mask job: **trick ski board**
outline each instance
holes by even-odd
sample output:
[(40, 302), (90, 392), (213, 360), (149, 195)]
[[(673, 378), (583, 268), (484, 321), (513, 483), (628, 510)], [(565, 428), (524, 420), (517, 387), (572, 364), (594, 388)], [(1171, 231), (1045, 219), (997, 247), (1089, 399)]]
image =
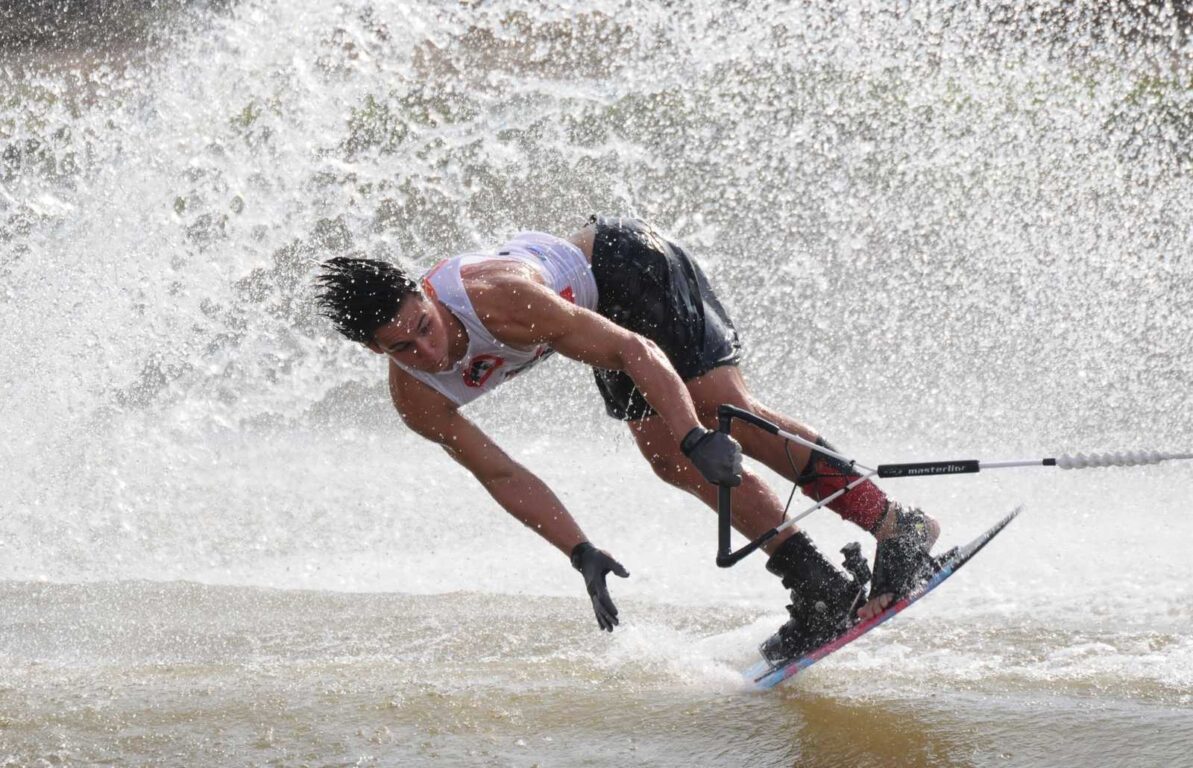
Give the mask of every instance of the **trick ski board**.
[(868, 620), (857, 623), (842, 635), (805, 655), (788, 661), (780, 666), (773, 667), (762, 659), (743, 673), (751, 685), (758, 689), (770, 689), (816, 662), (857, 639), (903, 610), (934, 589), (965, 564), (1021, 512), (1022, 507), (1018, 507), (971, 542), (946, 553), (935, 575), (904, 597), (894, 602), (882, 612)]

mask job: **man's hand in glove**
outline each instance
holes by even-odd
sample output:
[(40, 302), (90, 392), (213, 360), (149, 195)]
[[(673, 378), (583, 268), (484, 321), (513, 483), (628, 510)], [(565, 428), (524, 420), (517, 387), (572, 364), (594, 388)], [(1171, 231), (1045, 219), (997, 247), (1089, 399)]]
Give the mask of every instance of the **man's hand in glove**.
[(734, 486), (740, 485), (742, 468), (741, 447), (733, 438), (722, 432), (695, 427), (684, 438), (681, 443), (681, 449), (710, 484)]
[(618, 612), (607, 590), (605, 577), (610, 571), (623, 578), (627, 578), (629, 574), (624, 567), (604, 551), (596, 548), (586, 540), (573, 548), (571, 555), (571, 563), (583, 576), (600, 629), (612, 632), (614, 626), (618, 624)]

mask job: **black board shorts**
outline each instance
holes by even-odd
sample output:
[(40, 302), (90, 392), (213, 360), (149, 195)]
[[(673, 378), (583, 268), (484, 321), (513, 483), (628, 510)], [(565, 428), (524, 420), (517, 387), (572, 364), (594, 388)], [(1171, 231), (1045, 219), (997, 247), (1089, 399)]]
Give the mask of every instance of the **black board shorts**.
[[(595, 228), (592, 268), (598, 292), (598, 313), (620, 326), (649, 339), (664, 352), (682, 380), (689, 381), (721, 366), (738, 364), (742, 350), (737, 331), (699, 266), (679, 245), (663, 237), (650, 224), (635, 218), (593, 216), (588, 225)], [(610, 416), (625, 421), (639, 420), (655, 413), (626, 372), (593, 368), (597, 385)]]

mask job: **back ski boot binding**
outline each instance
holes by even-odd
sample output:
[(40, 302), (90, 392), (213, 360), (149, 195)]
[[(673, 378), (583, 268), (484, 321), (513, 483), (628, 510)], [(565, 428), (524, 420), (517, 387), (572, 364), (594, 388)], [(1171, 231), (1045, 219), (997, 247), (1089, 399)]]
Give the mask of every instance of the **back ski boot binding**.
[(845, 554), (845, 566), (853, 578), (848, 579), (824, 558), (802, 530), (786, 540), (766, 563), (767, 570), (781, 578), (784, 586), (791, 590), (790, 620), (760, 646), (760, 653), (769, 664), (776, 666), (803, 655), (843, 634), (856, 622), (856, 611), (866, 600), (870, 569), (857, 543), (850, 544), (841, 551)]

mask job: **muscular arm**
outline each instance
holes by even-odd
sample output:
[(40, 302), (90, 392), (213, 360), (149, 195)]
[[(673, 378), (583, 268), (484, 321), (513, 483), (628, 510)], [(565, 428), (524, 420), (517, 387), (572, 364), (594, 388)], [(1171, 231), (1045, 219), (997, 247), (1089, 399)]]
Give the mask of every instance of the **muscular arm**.
[(581, 529), (554, 493), (535, 475), (512, 459), (473, 423), (459, 412), (456, 405), (442, 395), (404, 373), (401, 369), (391, 363), (389, 377), (391, 398), (404, 422), (418, 434), (438, 444), (457, 462), (469, 470), (489, 493), (507, 512), (540, 535), (566, 555), (570, 555), (574, 547), (587, 539)]
[(677, 441), (700, 424), (689, 392), (665, 355), (652, 341), (625, 329), (596, 313), (570, 303), (539, 283), (499, 274), (478, 280), (469, 287), (469, 296), (488, 329), (498, 340), (511, 345), (525, 347), (546, 343), (562, 354), (595, 367), (623, 371), (630, 376), (647, 401), (666, 422)]

